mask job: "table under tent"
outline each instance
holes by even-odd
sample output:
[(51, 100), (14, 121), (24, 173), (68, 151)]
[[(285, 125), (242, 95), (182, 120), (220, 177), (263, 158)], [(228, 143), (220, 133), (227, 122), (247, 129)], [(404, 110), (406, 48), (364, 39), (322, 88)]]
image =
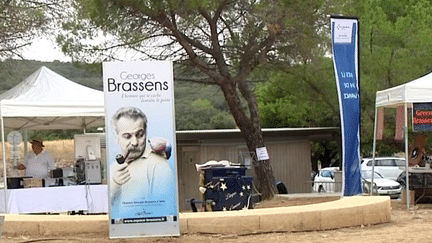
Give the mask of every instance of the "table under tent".
[[(57, 129), (81, 129), (84, 131), (88, 128), (100, 126), (104, 126), (104, 96), (103, 92), (81, 85), (67, 79), (45, 67), (41, 67), (35, 72), (10, 90), (0, 95), (0, 120), (3, 150), (3, 155), (4, 191), (3, 200), (0, 200), (0, 211), (3, 207), (5, 213), (10, 213), (15, 210), (15, 213), (20, 213), (19, 206), (16, 205), (18, 195), (7, 189), (7, 172), (5, 142), (5, 129), (15, 131), (20, 131), (46, 129), (54, 130)], [(48, 204), (55, 198), (59, 199), (61, 195), (67, 194), (70, 192), (44, 191), (41, 189), (55, 189), (51, 188), (34, 188), (42, 191), (36, 193), (24, 195), (22, 200), (26, 200), (29, 197), (38, 197), (32, 200), (42, 200)], [(74, 190), (79, 192), (72, 192), (75, 196), (87, 193), (85, 188), (78, 190), (76, 187)], [(87, 208), (90, 202), (79, 202), (82, 208)], [(106, 207), (106, 202), (103, 202), (103, 207)], [(47, 196), (52, 194), (53, 199)], [(103, 190), (106, 194), (106, 186)]]
[[(406, 177), (406, 185), (409, 185), (409, 164), (410, 158), (408, 138), (408, 116), (409, 110), (413, 108), (413, 104), (420, 103), (427, 103), (432, 102), (432, 73), (431, 73), (401, 85), (376, 92), (375, 118), (373, 150), (373, 159), (375, 159), (376, 151), (376, 141), (380, 139), (382, 136), (384, 117), (384, 109), (390, 108), (397, 109), (396, 118), (396, 128), (395, 135), (396, 139), (405, 140), (404, 144), (406, 165), (405, 169)], [(409, 190), (407, 190), (406, 196), (407, 208), (409, 208), (410, 200)]]

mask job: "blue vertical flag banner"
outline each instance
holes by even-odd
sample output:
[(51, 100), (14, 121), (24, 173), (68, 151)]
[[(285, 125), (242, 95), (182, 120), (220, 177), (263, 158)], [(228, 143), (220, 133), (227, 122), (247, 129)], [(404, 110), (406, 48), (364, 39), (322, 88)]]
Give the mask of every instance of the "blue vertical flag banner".
[(174, 100), (173, 66), (171, 61), (149, 61), (145, 62), (103, 62), (103, 81), (105, 101), (105, 117), (107, 149), (109, 212), (109, 238), (124, 238), (174, 236), (180, 236), (178, 204), (178, 197)]
[(341, 122), (342, 144), (342, 169), (343, 173), (342, 190), (344, 196), (352, 196), (362, 193), (360, 163), (360, 93), (359, 74), (358, 51), (358, 35), (359, 23), (357, 18), (337, 17), (331, 16), (332, 46), (335, 75), (338, 93)]

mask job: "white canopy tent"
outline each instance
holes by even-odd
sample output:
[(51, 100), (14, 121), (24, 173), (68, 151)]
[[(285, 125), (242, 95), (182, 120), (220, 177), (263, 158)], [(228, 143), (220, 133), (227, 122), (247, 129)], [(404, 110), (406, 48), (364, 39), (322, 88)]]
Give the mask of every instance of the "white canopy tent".
[(412, 108), (412, 103), (419, 103), (432, 102), (432, 73), (421, 77), (408, 83), (377, 92), (376, 95), (376, 107), (393, 107), (402, 106), (406, 104), (408, 108)]
[[(376, 95), (375, 118), (373, 151), (373, 159), (375, 159), (376, 145), (377, 132), (378, 120), (377, 116), (378, 112), (378, 108), (391, 108), (404, 107), (404, 128), (405, 148), (406, 170), (406, 185), (409, 185), (408, 164), (409, 163), (408, 156), (408, 109), (413, 107), (413, 103), (423, 103), (432, 102), (432, 72), (408, 83), (377, 92)], [(407, 202), (407, 208), (409, 208), (409, 190), (406, 190)]]
[(80, 85), (67, 79), (45, 67), (42, 67), (27, 78), (8, 91), (0, 94), (0, 116), (4, 121), (4, 128), (13, 130), (64, 129), (83, 129), (104, 124), (104, 96), (103, 92)]
[[(27, 78), (8, 91), (0, 94), (0, 120), (3, 149), (5, 151), (4, 129), (17, 130), (62, 129), (84, 129), (97, 126), (104, 125), (104, 96), (103, 92), (83, 86), (67, 79), (45, 67), (42, 67)], [(6, 157), (3, 151), (4, 178), (5, 194), (7, 189), (6, 176)], [(7, 208), (7, 202), (5, 202), (5, 212)]]

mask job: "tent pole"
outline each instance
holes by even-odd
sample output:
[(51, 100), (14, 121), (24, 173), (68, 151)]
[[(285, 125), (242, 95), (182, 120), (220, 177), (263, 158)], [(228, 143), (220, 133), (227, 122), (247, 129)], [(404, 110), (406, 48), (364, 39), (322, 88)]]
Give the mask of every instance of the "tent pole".
[(24, 132), (24, 158), (25, 160), (27, 153), (28, 155), (28, 133), (26, 129)]
[(2, 148), (2, 155), (3, 165), (3, 169), (4, 177), (3, 175), (4, 181), (4, 197), (5, 203), (4, 201), (5, 209), (5, 214), (9, 213), (8, 212), (7, 197), (7, 174), (6, 155), (5, 145), (4, 132), (4, 121), (2, 116), (0, 116), (1, 130)]
[(371, 182), (370, 195), (373, 195), (374, 183), (374, 167), (375, 163), (376, 147), (377, 128), (378, 120), (377, 122), (378, 114), (377, 116), (378, 111), (376, 106), (375, 108), (375, 115), (374, 132), (373, 148), (372, 161), (372, 173)]
[(405, 167), (406, 173), (406, 198), (407, 210), (409, 210), (410, 206), (409, 198), (410, 194), (409, 185), (409, 177), (408, 168), (409, 164), (408, 155), (408, 115), (407, 104), (405, 101), (404, 105), (405, 125), (404, 133), (405, 139), (405, 151), (406, 169)]

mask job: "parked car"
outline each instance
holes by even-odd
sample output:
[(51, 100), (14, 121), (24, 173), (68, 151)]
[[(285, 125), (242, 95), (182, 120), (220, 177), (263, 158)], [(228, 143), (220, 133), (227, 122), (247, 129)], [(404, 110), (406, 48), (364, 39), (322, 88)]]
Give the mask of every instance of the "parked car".
[[(392, 198), (399, 198), (401, 194), (402, 188), (402, 186), (397, 182), (393, 180), (384, 177), (379, 173), (375, 171), (374, 170), (374, 175), (373, 182), (375, 186), (374, 189), (374, 194), (383, 195), (387, 195), (391, 197)], [(372, 174), (372, 170), (368, 169), (361, 170), (361, 171), (363, 191), (365, 194), (369, 194), (371, 190)]]
[(323, 168), (319, 170), (318, 174), (314, 177), (313, 187), (313, 191), (316, 192), (322, 193), (327, 192), (336, 192), (337, 186), (336, 188), (335, 177), (335, 171), (339, 171), (339, 167), (326, 167), (328, 168)]
[[(374, 171), (378, 172), (380, 174), (384, 177), (396, 181), (399, 175), (405, 170), (406, 164), (405, 160), (404, 158), (392, 157), (376, 157), (375, 160)], [(364, 158), (361, 163), (362, 169), (371, 169), (372, 167), (372, 163), (373, 159), (371, 158)]]

